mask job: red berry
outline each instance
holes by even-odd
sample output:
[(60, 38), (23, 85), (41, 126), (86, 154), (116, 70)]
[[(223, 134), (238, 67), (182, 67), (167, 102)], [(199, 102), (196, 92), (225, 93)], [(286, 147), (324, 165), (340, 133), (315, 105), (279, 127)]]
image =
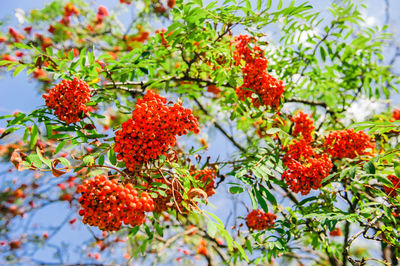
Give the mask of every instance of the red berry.
[(256, 230), (264, 230), (270, 228), (272, 228), (275, 222), (273, 221), (278, 217), (274, 214), (270, 213), (266, 213), (260, 210), (253, 210), (247, 215), (246, 219), (246, 223), (249, 229)]

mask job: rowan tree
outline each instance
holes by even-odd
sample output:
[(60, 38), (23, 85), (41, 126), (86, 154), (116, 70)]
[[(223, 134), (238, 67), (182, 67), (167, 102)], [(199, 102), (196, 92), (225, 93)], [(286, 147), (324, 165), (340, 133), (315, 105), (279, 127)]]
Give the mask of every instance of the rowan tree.
[[(0, 154), (5, 169), (0, 190), (0, 258), (6, 264), (119, 264), (156, 263), (224, 265), (251, 264), (338, 265), (399, 264), (400, 198), (400, 162), (399, 158), (400, 108), (388, 103), (378, 114), (369, 113), (360, 122), (351, 117), (351, 109), (361, 101), (392, 101), (399, 83), (394, 64), (400, 54), (389, 18), (379, 26), (368, 26), (363, 17), (369, 2), (345, 0), (332, 2), (326, 12), (305, 1), (228, 1), (223, 2), (181, 1), (145, 1), (116, 0), (113, 6), (107, 7), (81, 0), (55, 0), (41, 8), (19, 13), (20, 25), (2, 24), (0, 38), (1, 72), (30, 76), (35, 81), (44, 102), (27, 113), (17, 112), (1, 116)], [(123, 12), (135, 10), (131, 21), (120, 21)], [(43, 210), (49, 206), (56, 206), (56, 213), (47, 213), (43, 220)], [(80, 233), (76, 240), (67, 237), (75, 231)], [(387, 47), (395, 49), (394, 57), (386, 51)]]

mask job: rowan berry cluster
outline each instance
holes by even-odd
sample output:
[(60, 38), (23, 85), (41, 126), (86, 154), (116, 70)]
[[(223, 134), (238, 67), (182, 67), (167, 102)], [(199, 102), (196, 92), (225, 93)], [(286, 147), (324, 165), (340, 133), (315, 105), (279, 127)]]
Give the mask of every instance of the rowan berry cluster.
[(103, 176), (97, 176), (89, 180), (84, 180), (82, 184), (77, 187), (77, 192), (82, 194), (78, 201), (82, 208), (79, 212), (79, 215), (83, 216), (83, 223), (98, 227), (104, 231), (116, 231), (120, 229), (123, 223), (127, 225), (136, 226), (140, 225), (145, 222), (145, 212), (150, 212), (154, 210), (154, 204), (151, 196), (144, 191), (139, 197), (138, 193), (130, 183), (125, 186), (118, 184), (117, 178), (110, 180)]
[(338, 227), (334, 229), (335, 230), (330, 231), (329, 235), (332, 236), (342, 236), (342, 232), (340, 228)]
[(246, 223), (249, 229), (254, 230), (264, 230), (270, 228), (272, 228), (275, 222), (274, 220), (278, 217), (274, 214), (270, 213), (266, 213), (260, 210), (253, 210), (247, 215), (246, 219)]
[(50, 89), (49, 93), (42, 96), (45, 100), (46, 106), (54, 110), (59, 119), (65, 121), (67, 124), (79, 122), (82, 118), (86, 116), (90, 109), (89, 107), (85, 105), (90, 99), (90, 90), (88, 85), (83, 81), (77, 78), (72, 79), (74, 80), (64, 80), (59, 84), (55, 85), (52, 89)]
[(399, 189), (400, 189), (400, 178), (394, 175), (387, 175), (388, 179), (392, 182), (393, 186), (394, 187), (390, 187), (384, 186), (385, 193), (390, 197), (396, 197), (398, 194), (396, 190)]
[(206, 193), (208, 197), (212, 196), (216, 192), (214, 190), (215, 182), (214, 180), (216, 179), (217, 175), (214, 169), (207, 167), (207, 168), (200, 170), (193, 171), (192, 170), (191, 175), (195, 177), (195, 179), (199, 180), (201, 184), (200, 183), (200, 188), (202, 188)]
[(255, 107), (259, 107), (262, 105), (277, 109), (280, 104), (280, 99), (284, 91), (284, 86), (282, 81), (280, 81), (268, 74), (267, 70), (268, 62), (264, 55), (264, 53), (259, 46), (254, 45), (252, 49), (250, 48), (250, 44), (255, 41), (252, 37), (245, 35), (241, 35), (235, 38), (236, 48), (233, 56), (236, 65), (240, 65), (243, 60), (246, 63), (242, 69), (244, 77), (243, 78), (243, 84), (235, 90), (240, 100), (245, 100), (245, 98), (250, 98)]
[(318, 154), (311, 145), (312, 141), (312, 134), (315, 127), (312, 119), (301, 111), (299, 111), (296, 116), (291, 119), (294, 123), (293, 136), (301, 136), (300, 140), (293, 140), (293, 143), (284, 148), (285, 154), (282, 159), (284, 164), (287, 168), (284, 172), (281, 177), (289, 187), (289, 189), (296, 193), (301, 192), (302, 195), (306, 195), (313, 189), (317, 189), (321, 187), (321, 183), (324, 178), (328, 176), (333, 165), (327, 154)]
[(308, 115), (304, 113), (301, 111), (299, 111), (296, 116), (292, 117), (290, 121), (294, 122), (293, 135), (296, 136), (301, 135), (304, 140), (308, 142), (311, 142), (313, 138), (312, 137), (312, 133), (315, 128), (313, 119)]
[(327, 152), (334, 158), (354, 158), (360, 155), (366, 155), (370, 153), (366, 149), (374, 149), (375, 145), (374, 144), (366, 133), (362, 131), (356, 132), (352, 129), (343, 130), (331, 132), (325, 139), (324, 146)]
[(315, 153), (314, 155), (307, 157), (303, 157), (300, 161), (294, 160), (289, 163), (287, 171), (286, 169), (282, 175), (282, 178), (286, 183), (289, 187), (289, 189), (296, 193), (301, 192), (302, 195), (306, 195), (313, 189), (318, 189), (321, 187), (321, 183), (324, 178), (328, 176), (331, 169), (333, 165), (329, 157), (325, 154), (320, 155)]
[(202, 255), (206, 256), (208, 255), (207, 242), (203, 239), (202, 238), (197, 248), (196, 253)]
[(392, 116), (394, 120), (400, 120), (400, 108), (398, 109), (393, 110)]
[(116, 132), (114, 151), (118, 153), (117, 158), (124, 161), (126, 166), (130, 171), (134, 171), (141, 163), (156, 159), (163, 154), (165, 155), (169, 148), (175, 145), (176, 140), (176, 136), (186, 135), (190, 130), (197, 134), (199, 131), (197, 119), (193, 115), (191, 109), (185, 109), (180, 102), (171, 106), (167, 105), (167, 99), (149, 90), (143, 99), (138, 99), (132, 114), (132, 118), (122, 124), (122, 128)]
[(25, 36), (19, 33), (12, 28), (10, 26), (9, 31), (9, 33), (16, 43), (20, 42), (22, 42), (20, 41), (25, 39)]

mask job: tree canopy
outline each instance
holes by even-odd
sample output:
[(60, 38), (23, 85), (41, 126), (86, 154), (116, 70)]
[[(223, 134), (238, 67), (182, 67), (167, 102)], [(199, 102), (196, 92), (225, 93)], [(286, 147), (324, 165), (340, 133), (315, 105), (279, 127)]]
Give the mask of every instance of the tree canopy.
[[(312, 265), (399, 265), (400, 197), (400, 162), (399, 157), (400, 111), (392, 97), (398, 93), (399, 81), (394, 64), (400, 54), (389, 18), (380, 25), (370, 25), (364, 21), (369, 2), (348, 0), (332, 1), (327, 10), (318, 9), (312, 1), (257, 0), (195, 1), (121, 0), (108, 7), (82, 0), (53, 0), (42, 8), (18, 13), (19, 25), (2, 23), (0, 37), (0, 72), (26, 76), (35, 81), (31, 88), (43, 96), (43, 105), (33, 107), (30, 112), (16, 112), (1, 116), (0, 151), (3, 168), (0, 190), (0, 260), (13, 264), (121, 264), (152, 263), (227, 265), (247, 264)], [(370, 112), (357, 119), (351, 115), (356, 105), (380, 101), (385, 103), (379, 112)], [(68, 238), (73, 231), (79, 231), (77, 239)], [(54, 205), (54, 214), (42, 211)], [(389, 1), (385, 1), (385, 12), (389, 12)]]

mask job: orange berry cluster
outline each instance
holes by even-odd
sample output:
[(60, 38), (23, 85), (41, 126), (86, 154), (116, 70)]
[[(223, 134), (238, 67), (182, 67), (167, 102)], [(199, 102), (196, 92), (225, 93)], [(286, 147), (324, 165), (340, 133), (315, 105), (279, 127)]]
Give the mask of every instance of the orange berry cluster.
[(395, 109), (392, 114), (393, 119), (398, 120), (400, 120), (400, 109)]
[(132, 118), (122, 124), (122, 128), (116, 132), (114, 151), (118, 153), (117, 158), (124, 161), (126, 166), (130, 171), (134, 171), (139, 164), (157, 158), (161, 155), (166, 153), (170, 147), (175, 145), (176, 139), (176, 135), (186, 135), (190, 130), (197, 134), (199, 131), (197, 119), (193, 115), (191, 109), (185, 109), (181, 103), (176, 103), (172, 106), (167, 105), (167, 99), (149, 90), (143, 99), (138, 99), (132, 114)]
[(320, 155), (318, 154), (314, 154), (308, 157), (303, 157), (301, 161), (293, 160), (287, 165), (288, 169), (284, 171), (281, 177), (286, 183), (289, 187), (289, 189), (296, 193), (301, 192), (302, 195), (306, 195), (313, 189), (318, 189), (321, 187), (321, 183), (324, 178), (328, 176), (331, 169), (333, 165), (329, 157), (325, 154)]
[(396, 191), (396, 189), (400, 189), (400, 178), (394, 175), (387, 175), (388, 179), (392, 182), (393, 186), (394, 187), (390, 187), (384, 186), (385, 193), (390, 197), (395, 197), (399, 194)]
[(260, 210), (253, 210), (247, 215), (246, 219), (246, 223), (249, 229), (256, 230), (264, 230), (270, 228), (272, 228), (274, 224), (274, 220), (278, 217), (274, 214), (270, 213), (266, 213)]
[(10, 26), (9, 31), (9, 33), (16, 43), (20, 42), (22, 42), (20, 41), (25, 39), (25, 36), (19, 33), (12, 28)]
[(343, 130), (331, 132), (325, 139), (324, 146), (327, 152), (334, 158), (354, 158), (360, 155), (364, 155), (369, 154), (365, 149), (374, 149), (375, 145), (374, 144), (366, 133), (362, 131), (356, 132), (352, 129)]
[(202, 238), (197, 248), (196, 253), (202, 255), (206, 256), (208, 255), (207, 242), (203, 239)]
[(294, 122), (293, 135), (296, 136), (301, 135), (305, 141), (310, 142), (312, 141), (312, 132), (315, 128), (313, 119), (309, 116), (301, 111), (299, 111), (296, 116), (291, 118), (291, 121)]
[(154, 204), (151, 196), (144, 191), (139, 197), (138, 193), (130, 183), (125, 186), (118, 184), (117, 178), (110, 180), (103, 176), (97, 176), (89, 180), (84, 180), (82, 184), (77, 187), (77, 192), (82, 194), (78, 201), (82, 208), (79, 212), (79, 215), (83, 216), (83, 223), (98, 227), (104, 231), (116, 231), (120, 229), (123, 223), (127, 225), (136, 226), (140, 225), (145, 222), (145, 212), (151, 212), (154, 208)]
[(245, 65), (242, 69), (244, 77), (242, 85), (235, 90), (240, 100), (244, 101), (246, 98), (250, 98), (255, 107), (259, 107), (262, 105), (273, 108), (278, 108), (280, 104), (280, 99), (284, 91), (284, 86), (282, 81), (280, 81), (268, 74), (267, 70), (268, 62), (264, 55), (264, 53), (259, 46), (254, 46), (251, 50), (250, 47), (251, 42), (254, 42), (254, 39), (246, 35), (241, 35), (235, 38), (236, 45), (236, 49), (233, 56), (236, 65), (240, 65), (241, 61), (245, 60)]
[(307, 116), (307, 115), (300, 111), (292, 120), (295, 124), (294, 128), (293, 135), (297, 136), (301, 133), (302, 138), (299, 140), (294, 139), (292, 144), (284, 148), (285, 154), (282, 159), (284, 164), (287, 168), (284, 172), (281, 177), (289, 187), (289, 189), (296, 193), (301, 192), (302, 195), (306, 195), (313, 189), (317, 189), (321, 187), (321, 183), (324, 178), (328, 176), (333, 165), (327, 154), (318, 154), (311, 145), (312, 139), (312, 133), (314, 129), (313, 120)]
[(79, 122), (89, 111), (89, 107), (85, 105), (90, 99), (90, 90), (88, 85), (83, 81), (77, 78), (72, 79), (74, 80), (64, 80), (59, 84), (56, 85), (50, 90), (48, 95), (44, 95), (42, 96), (45, 100), (47, 106), (55, 111), (55, 115), (57, 115), (59, 119), (65, 121), (67, 124)]
[(342, 232), (340, 228), (339, 227), (337, 228), (333, 229), (335, 230), (330, 231), (329, 235), (332, 236), (342, 236)]

